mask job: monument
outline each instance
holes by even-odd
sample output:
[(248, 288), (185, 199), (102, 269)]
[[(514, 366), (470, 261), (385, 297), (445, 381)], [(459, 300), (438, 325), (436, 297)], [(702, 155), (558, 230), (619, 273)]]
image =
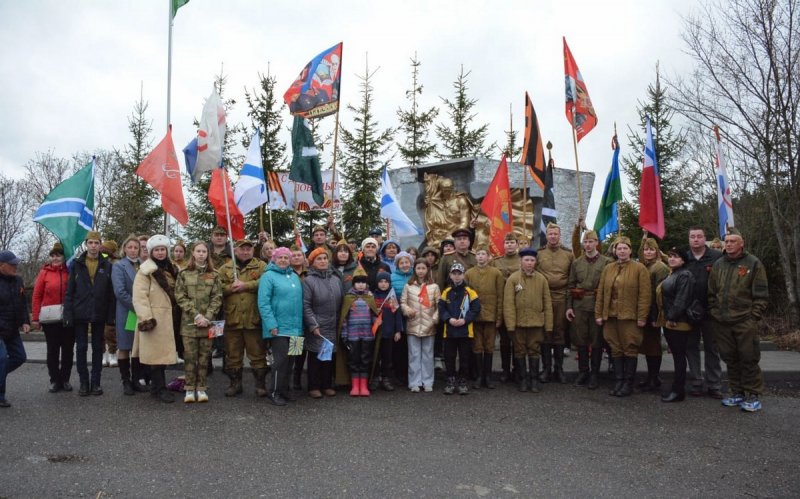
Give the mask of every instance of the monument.
[[(444, 161), (411, 167), (403, 167), (388, 172), (394, 190), (403, 209), (410, 219), (424, 231), (422, 236), (394, 238), (403, 247), (427, 245), (437, 245), (457, 227), (467, 227), (471, 219), (476, 218), (476, 240), (485, 241), (488, 237), (488, 228), (485, 215), (480, 212), (480, 205), (499, 165), (499, 160), (471, 157)], [(542, 190), (531, 178), (527, 168), (518, 163), (509, 162), (508, 166), (513, 205), (512, 216), (515, 230), (535, 239), (533, 246), (537, 247), (541, 216)], [(554, 187), (558, 220), (562, 227), (562, 242), (569, 247), (572, 228), (580, 216), (575, 170), (554, 168)], [(584, 216), (589, 204), (595, 176), (592, 172), (580, 172)], [(527, 205), (523, 211), (523, 173), (527, 178)]]

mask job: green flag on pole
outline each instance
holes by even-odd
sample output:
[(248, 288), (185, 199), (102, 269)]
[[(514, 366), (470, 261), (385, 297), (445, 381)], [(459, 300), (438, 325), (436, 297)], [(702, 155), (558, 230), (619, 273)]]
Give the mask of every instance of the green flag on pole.
[(174, 18), (179, 8), (185, 5), (190, 1), (188, 0), (170, 0), (171, 10), (171, 15), (174, 20)]
[(95, 162), (94, 157), (88, 164), (79, 170), (73, 175), (56, 186), (51, 192), (46, 195), (44, 200), (33, 216), (33, 220), (43, 226), (57, 237), (63, 246), (66, 260), (70, 262), (76, 250), (83, 242), (88, 231), (92, 230), (94, 217), (94, 174)]
[(303, 117), (295, 115), (292, 131), (292, 141), (293, 157), (290, 169), (290, 180), (309, 185), (315, 202), (320, 206), (324, 206), (324, 194), (318, 153), (313, 141), (313, 136)]

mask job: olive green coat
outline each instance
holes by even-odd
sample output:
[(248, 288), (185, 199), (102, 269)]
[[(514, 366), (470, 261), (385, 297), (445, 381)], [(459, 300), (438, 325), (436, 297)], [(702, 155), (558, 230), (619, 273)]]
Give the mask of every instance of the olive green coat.
[(481, 305), (481, 309), (476, 322), (493, 322), (502, 321), (503, 311), (503, 301), (505, 280), (500, 270), (492, 266), (488, 265), (484, 267), (476, 266), (468, 270), (464, 276), (469, 286), (477, 292)]
[(725, 323), (735, 323), (750, 319), (761, 320), (768, 304), (768, 283), (765, 268), (758, 258), (744, 251), (739, 258), (732, 259), (725, 255), (714, 262), (708, 281), (708, 295), (710, 314), (715, 320)]
[(222, 286), (219, 274), (216, 270), (202, 271), (195, 269), (185, 269), (179, 273), (176, 283), (175, 298), (182, 311), (181, 330), (181, 335), (191, 337), (207, 337), (209, 327), (199, 328), (194, 324), (196, 316), (199, 314), (211, 321), (220, 310), (222, 303)]
[(259, 280), (266, 267), (264, 262), (256, 258), (252, 258), (245, 267), (238, 270), (238, 279), (246, 284), (245, 290), (235, 293), (231, 288), (234, 278), (233, 268), (234, 262), (230, 261), (221, 267), (219, 271), (223, 292), (224, 299), (223, 304), (226, 329), (260, 329), (260, 317), (257, 300), (257, 295)]
[(629, 261), (623, 264), (615, 262), (605, 266), (602, 272), (596, 295), (595, 316), (598, 319), (608, 320), (614, 284), (619, 275), (617, 293), (617, 303), (616, 318), (620, 320), (627, 320), (646, 321), (650, 311), (651, 299), (651, 281), (649, 272), (643, 264), (635, 261)]
[(504, 310), (504, 322), (508, 331), (514, 331), (518, 327), (543, 327), (545, 331), (549, 332), (553, 330), (553, 310), (550, 292), (546, 278), (541, 274), (535, 271), (529, 275), (520, 270), (512, 274), (505, 283), (503, 304)]

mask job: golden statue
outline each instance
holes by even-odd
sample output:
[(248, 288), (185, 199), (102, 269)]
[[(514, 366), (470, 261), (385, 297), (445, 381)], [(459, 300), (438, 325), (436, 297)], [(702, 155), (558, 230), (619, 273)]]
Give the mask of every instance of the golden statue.
[(443, 239), (450, 238), (453, 231), (460, 228), (468, 228), (476, 213), (476, 209), (466, 193), (454, 191), (453, 181), (446, 177), (435, 174), (425, 173), (424, 177), (425, 187), (425, 209), (424, 209), (426, 229), (425, 235), (428, 246), (438, 247)]

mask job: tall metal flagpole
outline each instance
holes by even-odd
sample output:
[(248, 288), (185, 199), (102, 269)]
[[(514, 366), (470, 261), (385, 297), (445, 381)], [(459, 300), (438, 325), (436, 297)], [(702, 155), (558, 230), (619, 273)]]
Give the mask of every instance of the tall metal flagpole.
[[(171, 93), (172, 53), (173, 26), (172, 5), (172, 0), (167, 0), (166, 2), (168, 9), (168, 57), (167, 80), (166, 121), (166, 127), (168, 131), (171, 123), (171, 114), (170, 110), (171, 104)], [(169, 228), (170, 218), (169, 214), (165, 212), (164, 215), (164, 233), (169, 239)]]
[(574, 151), (576, 170), (576, 178), (577, 190), (579, 206), (579, 219), (584, 216), (583, 207), (582, 191), (581, 186), (580, 174), (578, 157), (577, 148), (577, 138), (575, 126), (574, 117), (577, 111), (573, 105), (573, 123), (572, 130)]

